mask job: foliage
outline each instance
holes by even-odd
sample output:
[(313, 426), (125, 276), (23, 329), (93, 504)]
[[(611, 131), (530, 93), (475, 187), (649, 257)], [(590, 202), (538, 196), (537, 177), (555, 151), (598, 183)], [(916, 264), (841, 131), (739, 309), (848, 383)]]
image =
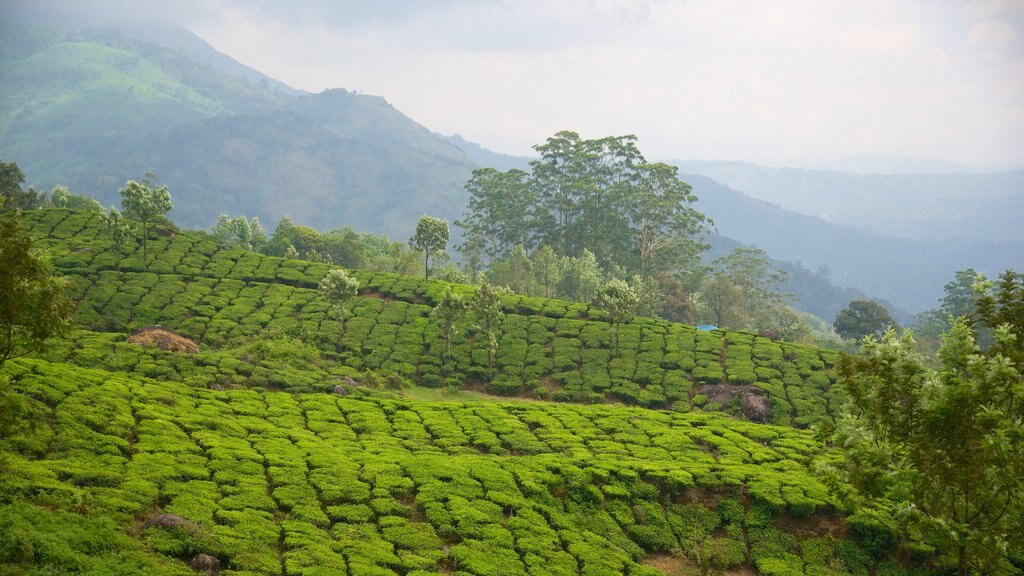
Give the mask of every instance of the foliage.
[(494, 356), (499, 348), (499, 342), (496, 336), (500, 322), (504, 315), (501, 306), (501, 292), (490, 285), (487, 281), (483, 278), (469, 304), (469, 308), (474, 316), (477, 329), (480, 330), (485, 341), (488, 356), (487, 369), (489, 378), (493, 377), (493, 366)]
[(122, 215), (120, 211), (115, 207), (111, 206), (108, 213), (102, 216), (102, 223), (107, 232), (110, 236), (114, 251), (115, 265), (115, 269), (120, 277), (121, 271), (121, 264), (122, 256), (133, 237), (133, 226)]
[(449, 240), (450, 235), (448, 222), (440, 218), (424, 215), (418, 221), (415, 233), (409, 242), (411, 248), (424, 252), (424, 278), (428, 280), (430, 271), (429, 262), (431, 254), (437, 255), (443, 252)]
[[(686, 183), (679, 180), (676, 167), (658, 163), (647, 163), (638, 149), (634, 135), (587, 140), (572, 132), (562, 131), (534, 147), (541, 157), (531, 162), (529, 173), (515, 168), (504, 172), (491, 168), (476, 169), (466, 186), (471, 195), (464, 216), (457, 224), (466, 230), (467, 242), (462, 249), (481, 251), (492, 263), (506, 258), (518, 248), (529, 254), (544, 245), (561, 258), (579, 258), (588, 250), (602, 266), (615, 267), (645, 276), (686, 267), (706, 247), (696, 239), (709, 220), (690, 206), (697, 200)], [(551, 282), (544, 281), (547, 296)]]
[(455, 293), (449, 288), (444, 293), (430, 313), (431, 319), (436, 322), (444, 341), (444, 348), (446, 360), (451, 361), (451, 346), (452, 338), (456, 325), (466, 316), (467, 306), (461, 296)]
[[(58, 557), (87, 566), (117, 549), (134, 563), (124, 571), (158, 572), (134, 562), (186, 571), (183, 562), (199, 551), (216, 556), (234, 572), (265, 575), (310, 573), (313, 566), (364, 573), (449, 572), (453, 561), (470, 574), (555, 573), (639, 574), (646, 555), (674, 549), (691, 552), (694, 530), (714, 537), (717, 562), (730, 567), (742, 566), (746, 540), (760, 542), (773, 517), (803, 506), (831, 516), (834, 502), (803, 463), (827, 456), (809, 431), (752, 424), (713, 414), (677, 414), (632, 408), (541, 403), (427, 402), (354, 394), (344, 398), (322, 393), (287, 393), (259, 389), (203, 390), (176, 381), (158, 382), (139, 376), (24, 359), (3, 367), (16, 383), (16, 391), (53, 411), (53, 421), (0, 447), (10, 466), (0, 478), (0, 527), (0, 551), (21, 551), (17, 565), (30, 570)], [(174, 528), (151, 526), (133, 538), (126, 534), (156, 512), (178, 515), (188, 523)], [(789, 549), (758, 547), (758, 560), (784, 559), (796, 545)], [(698, 496), (707, 499), (708, 505), (678, 505)], [(817, 566), (809, 544), (805, 559)], [(775, 541), (794, 537), (776, 532)]]
[(699, 288), (699, 300), (704, 310), (703, 319), (712, 322), (717, 326), (753, 330), (758, 324), (771, 326), (775, 324), (791, 296), (781, 292), (781, 286), (789, 277), (785, 271), (773, 267), (764, 251), (758, 248), (738, 247), (731, 252), (714, 260)]
[(1024, 370), (1024, 275), (1011, 270), (1005, 270), (996, 283), (986, 282), (982, 276), (975, 286), (976, 292), (976, 312), (980, 324), (979, 328), (985, 328), (989, 331), (1002, 329), (1009, 332), (1013, 338), (994, 338), (990, 351), (1005, 357), (1014, 363), (1019, 370)]
[(166, 186), (156, 187), (152, 181), (155, 177), (149, 174), (141, 181), (129, 180), (120, 191), (123, 207), (126, 212), (135, 216), (142, 223), (143, 253), (143, 261), (147, 268), (149, 264), (148, 253), (148, 239), (149, 225), (153, 220), (166, 214), (172, 207), (171, 198)]
[(606, 313), (613, 328), (613, 346), (616, 354), (619, 355), (619, 332), (622, 324), (630, 322), (633, 318), (640, 303), (639, 297), (629, 285), (620, 280), (611, 280), (598, 293), (594, 301), (595, 305)]
[[(1021, 520), (1024, 516), (1024, 378), (1020, 369), (999, 352), (984, 356), (973, 337), (968, 317), (956, 318), (939, 351), (942, 367), (936, 371), (926, 368), (916, 353), (911, 335), (899, 338), (890, 330), (879, 340), (868, 337), (861, 357), (845, 356), (840, 364), (841, 382), (850, 396), (850, 413), (838, 421), (836, 442), (848, 455), (843, 470), (853, 486), (855, 499), (910, 539), (932, 546), (962, 576), (968, 573), (1015, 572), (1008, 562), (1010, 552), (1024, 546)], [(1017, 335), (1005, 324), (996, 330), (997, 341), (1013, 347)]]
[(21, 185), (25, 179), (24, 174), (15, 162), (8, 163), (0, 162), (0, 209), (7, 210), (28, 210), (42, 207), (46, 201), (46, 193), (40, 194), (31, 187), (27, 190), (22, 190)]
[(331, 308), (339, 324), (339, 338), (344, 336), (346, 304), (358, 294), (359, 282), (344, 270), (336, 268), (329, 271), (321, 280), (318, 287), (321, 294)]
[(89, 197), (71, 193), (66, 186), (59, 185), (54, 187), (50, 194), (50, 205), (54, 207), (75, 210), (85, 210), (102, 213), (103, 209), (102, 205), (96, 200)]
[(51, 276), (51, 266), (36, 247), (21, 219), (20, 213), (0, 213), (0, 366), (10, 359), (38, 351), (47, 338), (63, 334), (68, 330), (70, 317), (73, 311), (73, 303), (66, 297), (64, 280)]
[(860, 339), (868, 335), (881, 336), (887, 330), (897, 325), (887, 310), (881, 305), (875, 302), (866, 300), (854, 300), (845, 308), (838, 313), (833, 323), (836, 332), (844, 339)]
[[(50, 359), (73, 358), (89, 366), (137, 371), (162, 380), (186, 379), (200, 386), (268, 386), (295, 391), (320, 389), (342, 369), (331, 364), (336, 354), (323, 354), (316, 362), (292, 366), (279, 359), (258, 359), (246, 350), (253, 336), (285, 337), (322, 352), (353, 351), (344, 360), (354, 372), (342, 373), (352, 378), (367, 370), (437, 387), (443, 374), (451, 386), (479, 382), (488, 374), (487, 346), (480, 333), (472, 338), (453, 333), (450, 361), (429, 321), (430, 310), (448, 287), (469, 302), (475, 288), (363, 270), (348, 271), (360, 282), (361, 293), (346, 306), (345, 336), (338, 342), (339, 323), (317, 291), (319, 282), (330, 269), (323, 264), (269, 257), (224, 247), (205, 236), (184, 232), (152, 239), (150, 271), (145, 271), (138, 246), (129, 247), (124, 256), (122, 280), (118, 281), (111, 242), (96, 215), (55, 210), (27, 213), (26, 220), (53, 255), (56, 266), (71, 279), (71, 293), (80, 303), (75, 319), (80, 327), (125, 333), (157, 322), (197, 341), (205, 350), (230, 351), (231, 359), (202, 353), (187, 362), (142, 354), (120, 341), (76, 336), (74, 341), (56, 348)], [(503, 394), (538, 393), (557, 401), (614, 401), (651, 407), (689, 410), (699, 404), (690, 399), (702, 384), (724, 382), (751, 383), (772, 402), (772, 421), (803, 427), (832, 418), (839, 392), (831, 385), (836, 354), (730, 332), (698, 333), (692, 327), (641, 317), (621, 326), (617, 356), (611, 341), (612, 327), (602, 312), (588, 304), (503, 294), (499, 296), (504, 314), (494, 330), (497, 343), (488, 390)], [(296, 348), (296, 362), (308, 354)]]

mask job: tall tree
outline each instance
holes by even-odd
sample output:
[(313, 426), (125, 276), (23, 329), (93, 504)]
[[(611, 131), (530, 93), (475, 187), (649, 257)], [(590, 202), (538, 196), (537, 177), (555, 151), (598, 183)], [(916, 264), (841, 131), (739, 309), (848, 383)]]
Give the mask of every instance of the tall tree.
[(129, 180), (120, 191), (123, 207), (126, 212), (135, 216), (142, 223), (142, 230), (144, 261), (145, 266), (148, 270), (148, 236), (150, 223), (157, 218), (165, 215), (173, 207), (171, 197), (165, 185), (158, 187), (152, 182), (156, 177), (148, 173), (142, 181)]
[(484, 337), (488, 355), (488, 377), (493, 378), (493, 364), (494, 356), (498, 349), (498, 340), (496, 336), (497, 327), (504, 315), (501, 307), (500, 292), (483, 279), (478, 287), (470, 303), (469, 307), (473, 315), (477, 329), (481, 331)]
[(322, 296), (328, 304), (339, 323), (339, 341), (343, 338), (345, 327), (346, 306), (348, 302), (358, 294), (359, 282), (344, 270), (339, 268), (335, 268), (326, 273), (319, 283), (319, 290)]
[(21, 185), (25, 179), (24, 174), (16, 163), (6, 163), (0, 162), (0, 209), (13, 210), (27, 210), (41, 208), (47, 203), (46, 192), (38, 193), (31, 187), (27, 190), (22, 190)]
[[(853, 490), (846, 493), (851, 502), (908, 538), (932, 546), (943, 561), (957, 570), (958, 575), (1015, 573), (1008, 561), (1009, 551), (1024, 549), (1024, 374), (1001, 353), (983, 355), (975, 340), (967, 317), (956, 318), (939, 351), (940, 370), (925, 368), (909, 332), (898, 338), (891, 330), (879, 340), (868, 338), (860, 356), (844, 356), (839, 364), (840, 382), (849, 395), (848, 413), (838, 420), (834, 440), (846, 453), (838, 468)], [(1014, 329), (1005, 324), (995, 330), (995, 339), (1008, 344), (1015, 340)]]
[(627, 211), (634, 231), (637, 275), (652, 275), (660, 271), (672, 272), (683, 268), (687, 263), (697, 259), (706, 246), (694, 240), (708, 221), (707, 217), (690, 206), (696, 199), (689, 185), (678, 179), (678, 167), (658, 163), (639, 166), (639, 181), (634, 191), (627, 198)]
[(414, 236), (410, 239), (409, 243), (412, 248), (423, 252), (424, 258), (424, 278), (429, 279), (430, 270), (429, 263), (431, 255), (442, 253), (447, 245), (450, 237), (450, 232), (447, 220), (425, 215), (419, 219)]
[[(772, 266), (763, 250), (753, 247), (738, 247), (729, 254), (718, 258), (711, 265), (714, 275), (725, 277), (738, 292), (740, 300), (739, 306), (743, 316), (733, 328), (749, 328), (760, 313), (774, 307), (785, 305), (790, 296), (781, 292), (781, 285), (789, 278), (787, 273)], [(716, 282), (715, 287), (728, 288), (724, 283)]]
[(559, 278), (559, 263), (557, 254), (549, 245), (545, 244), (538, 249), (534, 251), (531, 257), (531, 268), (533, 275), (533, 279), (537, 286), (543, 287), (543, 297), (548, 298), (553, 297), (553, 289), (557, 285)]
[(876, 302), (864, 300), (854, 300), (849, 303), (847, 307), (839, 311), (833, 323), (833, 327), (840, 336), (845, 339), (860, 339), (869, 335), (880, 336), (891, 327), (895, 327), (896, 323), (886, 309)]
[(267, 240), (266, 232), (261, 223), (258, 217), (253, 217), (250, 225), (251, 245), (253, 251), (261, 251)]
[(478, 237), (488, 258), (493, 261), (504, 256), (516, 246), (520, 246), (529, 253), (534, 248), (536, 231), (533, 215), (537, 207), (536, 194), (528, 182), (529, 174), (523, 170), (513, 169), (503, 172), (490, 168), (481, 168), (474, 171), (465, 187), (470, 194), (465, 217), (455, 224), (466, 230), (467, 237)]
[(621, 280), (613, 279), (608, 282), (598, 293), (594, 300), (594, 304), (608, 315), (609, 321), (612, 325), (612, 333), (613, 349), (616, 356), (620, 355), (619, 336), (622, 324), (630, 322), (633, 318), (640, 303), (639, 297), (627, 283)]
[(444, 340), (446, 362), (451, 361), (451, 341), (456, 326), (465, 317), (467, 308), (464, 299), (448, 288), (434, 307), (430, 314), (431, 319), (436, 322)]
[(702, 283), (699, 295), (699, 301), (709, 314), (715, 326), (722, 327), (726, 326), (739, 328), (744, 323), (743, 298), (741, 290), (724, 272), (716, 271), (708, 275)]
[(0, 214), (0, 366), (8, 360), (38, 351), (49, 337), (64, 335), (69, 329), (73, 304), (65, 295), (65, 281), (51, 275), (51, 267), (35, 246), (17, 211)]
[(977, 315), (981, 324), (978, 328), (982, 334), (989, 334), (1003, 325), (1014, 336), (1009, 339), (997, 340), (989, 347), (992, 352), (998, 353), (1012, 360), (1020, 370), (1024, 371), (1024, 274), (1016, 272), (1011, 269), (1003, 272), (996, 283), (987, 281), (981, 276), (975, 286), (977, 296), (976, 305)]
[(104, 228), (111, 238), (113, 244), (115, 256), (115, 268), (119, 281), (121, 278), (121, 261), (127, 245), (132, 241), (133, 235), (133, 229), (131, 223), (125, 219), (119, 210), (115, 207), (111, 206), (108, 213), (101, 217)]

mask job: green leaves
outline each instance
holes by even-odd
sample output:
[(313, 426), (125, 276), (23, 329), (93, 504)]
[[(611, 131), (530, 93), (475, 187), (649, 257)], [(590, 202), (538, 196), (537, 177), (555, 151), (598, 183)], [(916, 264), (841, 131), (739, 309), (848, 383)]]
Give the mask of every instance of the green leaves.
[(156, 187), (150, 179), (156, 176), (148, 175), (141, 182), (130, 179), (120, 191), (123, 206), (126, 212), (132, 214), (141, 221), (143, 230), (143, 256), (144, 264), (148, 269), (148, 226), (151, 221), (166, 214), (172, 207), (171, 198), (166, 186)]
[(943, 367), (935, 371), (925, 367), (908, 332), (899, 338), (890, 330), (879, 341), (868, 337), (861, 358), (844, 357), (840, 365), (841, 381), (851, 399), (850, 416), (838, 420), (836, 440), (848, 454), (844, 470), (866, 504), (886, 512), (906, 537), (935, 547), (961, 573), (1006, 568), (1007, 556), (994, 542), (1021, 544), (1018, 519), (1024, 514), (1024, 414), (1022, 410), (1024, 379), (1019, 369), (999, 353), (984, 356), (976, 344), (968, 317), (959, 317), (946, 334), (939, 355)]
[(429, 261), (431, 255), (443, 252), (450, 238), (450, 233), (447, 220), (425, 215), (419, 219), (414, 236), (410, 239), (409, 243), (412, 248), (423, 251), (424, 255), (424, 279), (428, 279), (430, 270)]
[(18, 213), (0, 212), (0, 303), (0, 366), (9, 359), (38, 351), (47, 338), (66, 333), (70, 326), (69, 322), (74, 306), (65, 295), (66, 284), (62, 279), (51, 276), (51, 266), (36, 247)]

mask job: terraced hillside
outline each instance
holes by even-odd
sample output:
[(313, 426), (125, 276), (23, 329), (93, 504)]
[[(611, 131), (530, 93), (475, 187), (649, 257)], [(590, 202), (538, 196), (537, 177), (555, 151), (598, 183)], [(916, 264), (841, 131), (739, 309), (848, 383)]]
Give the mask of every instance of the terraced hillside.
[[(707, 545), (723, 567), (758, 566), (763, 573), (802, 572), (804, 563), (835, 555), (854, 569), (867, 567), (871, 559), (850, 541), (833, 538), (832, 503), (824, 486), (805, 471), (807, 463), (822, 451), (807, 431), (739, 422), (721, 415), (672, 413), (616, 407), (561, 404), (430, 403), (317, 393), (294, 394), (253, 389), (211, 391), (143, 378), (40, 361), (18, 361), (7, 369), (19, 393), (31, 398), (35, 412), (51, 424), (13, 439), (0, 486), (1, 496), (108, 518), (133, 526), (143, 546), (160, 555), (187, 558), (201, 552), (215, 555), (234, 574), (503, 574), (658, 574), (643, 564), (670, 552)], [(12, 506), (0, 512), (0, 525), (20, 530), (25, 542), (44, 523), (27, 516), (12, 522)], [(74, 554), (53, 542), (32, 545), (36, 559), (57, 562)], [(177, 515), (188, 523), (144, 527), (142, 520), (158, 513)], [(801, 540), (780, 530), (773, 519), (784, 516), (807, 532)], [(99, 559), (114, 550), (84, 550)]]
[[(889, 531), (842, 508), (815, 469), (836, 459), (805, 426), (831, 416), (833, 354), (738, 333), (696, 331), (691, 327), (640, 318), (622, 329), (620, 354), (613, 354), (603, 313), (586, 305), (505, 295), (496, 378), (488, 380), (485, 353), (472, 329), (463, 330), (447, 363), (429, 312), (448, 284), (355, 271), (363, 287), (341, 342), (315, 287), (327, 267), (226, 249), (200, 235), (164, 230), (152, 243), (149, 271), (133, 249), (117, 271), (114, 255), (95, 214), (48, 210), (23, 215), (78, 299), (77, 330), (40, 357), (8, 361), (0, 371), (7, 406), (21, 406), (22, 425), (0, 439), (0, 574), (161, 574), (405, 576), (762, 574), (768, 576), (925, 576), (929, 552), (903, 549)], [(127, 332), (158, 322), (200, 342), (199, 353), (171, 352), (128, 343)], [(410, 383), (439, 387), (454, 385), (520, 397), (433, 403), (402, 394)], [(730, 416), (744, 399), (721, 391), (738, 390), (771, 400), (773, 426)], [(473, 287), (453, 286), (468, 296)]]
[[(224, 351), (245, 343), (290, 334), (311, 345), (312, 352), (345, 367), (332, 372), (352, 376), (352, 370), (394, 374), (411, 382), (433, 386), (450, 385), (481, 388), (493, 393), (586, 402), (620, 402), (653, 408), (725, 408), (739, 413), (743, 397), (762, 396), (771, 402), (770, 421), (804, 427), (831, 415), (836, 397), (831, 390), (836, 353), (734, 332), (700, 332), (689, 326), (641, 317), (621, 328), (619, 355), (614, 352), (603, 312), (585, 304), (510, 295), (503, 296), (504, 318), (499, 328), (495, 378), (488, 379), (486, 348), (468, 323), (454, 338), (451, 360), (444, 359), (443, 341), (428, 316), (432, 305), (450, 285), (384, 273), (354, 272), (362, 287), (353, 305), (342, 340), (315, 287), (329, 267), (321, 264), (270, 257), (222, 247), (202, 236), (170, 232), (149, 243), (152, 263), (146, 271), (139, 251), (133, 251), (121, 262), (121, 274), (115, 271), (115, 256), (95, 214), (50, 210), (26, 214), (26, 221), (50, 253), (57, 268), (70, 279), (73, 296), (80, 301), (76, 322), (89, 330), (122, 333), (151, 324), (162, 324), (194, 339), (210, 351)], [(240, 359), (200, 372), (205, 383), (271, 385), (290, 390), (321, 390), (335, 385), (307, 367), (304, 375), (283, 379)], [(195, 376), (195, 369), (171, 364), (143, 368), (149, 376), (172, 380)], [(453, 289), (468, 296), (475, 288), (456, 284)], [(92, 365), (100, 366), (107, 355), (100, 353)], [(77, 341), (86, 349), (91, 338)], [(98, 355), (85, 350), (80, 356)]]

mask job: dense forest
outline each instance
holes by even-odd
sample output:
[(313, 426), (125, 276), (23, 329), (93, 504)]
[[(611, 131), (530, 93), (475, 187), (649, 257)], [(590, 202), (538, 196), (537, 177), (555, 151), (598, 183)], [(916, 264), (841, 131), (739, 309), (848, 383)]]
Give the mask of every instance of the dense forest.
[[(665, 574), (864, 575), (1019, 574), (1024, 564), (1024, 276), (1009, 270), (993, 281), (967, 270), (948, 283), (940, 308), (923, 319), (918, 340), (869, 305), (852, 302), (835, 321), (853, 355), (792, 340), (788, 334), (758, 331), (754, 320), (769, 307), (785, 308), (777, 271), (756, 250), (742, 249), (700, 265), (702, 216), (670, 166), (646, 164), (629, 139), (579, 140), (560, 133), (530, 174), (483, 169), (470, 176), (471, 203), (461, 224), (468, 230), (460, 266), (446, 261), (448, 222), (425, 215), (404, 243), (347, 229), (323, 233), (286, 219), (269, 235), (258, 220), (225, 215), (204, 232), (182, 229), (166, 218), (175, 197), (153, 174), (125, 183), (120, 211), (60, 187), (47, 194), (23, 188), (16, 164), (2, 164), (0, 392), (0, 571), (13, 574), (438, 575), (648, 575)], [(652, 206), (603, 205), (587, 195), (608, 186), (647, 189)], [(494, 186), (537, 196), (531, 213), (494, 204)], [(742, 330), (691, 324), (716, 311), (708, 296), (718, 283), (733, 300), (714, 319)], [(695, 282), (682, 311), (670, 312), (665, 277)], [(659, 237), (645, 249), (641, 224), (660, 218)], [(517, 230), (511, 215), (536, 217)], [(655, 206), (663, 194), (673, 198), (671, 210)], [(573, 180), (551, 166), (573, 166)]]

